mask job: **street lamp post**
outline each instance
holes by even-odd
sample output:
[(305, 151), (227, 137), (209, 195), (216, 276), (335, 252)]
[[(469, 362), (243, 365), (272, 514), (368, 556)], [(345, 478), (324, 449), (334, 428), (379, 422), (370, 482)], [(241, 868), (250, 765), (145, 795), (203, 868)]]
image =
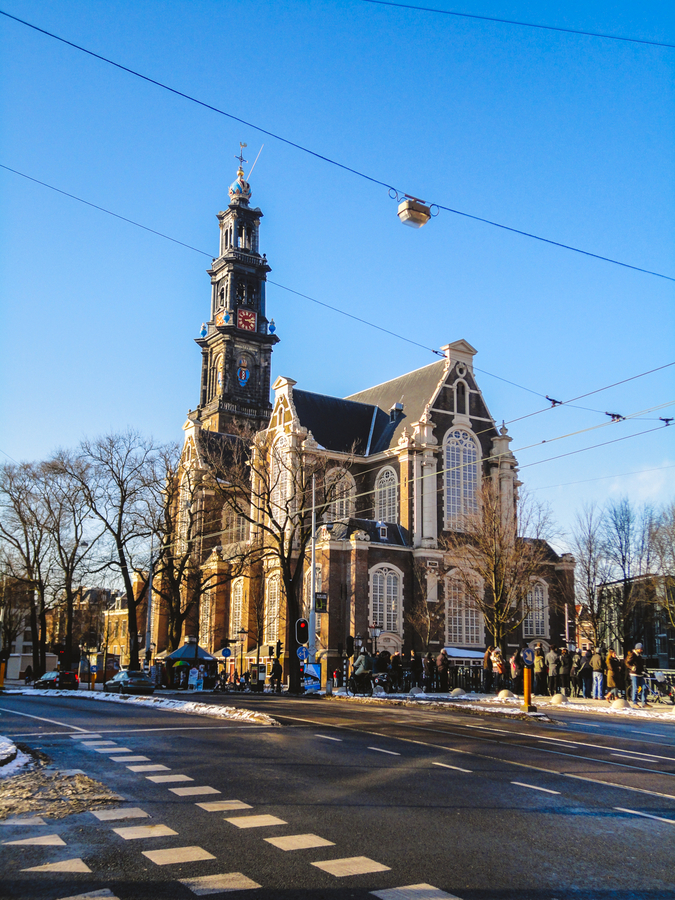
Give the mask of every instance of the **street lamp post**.
[(240, 638), (240, 664), (239, 675), (240, 687), (243, 676), (243, 651), (244, 637), (248, 634), (247, 630), (242, 628), (236, 633), (241, 636)]
[(381, 634), (382, 630), (383, 630), (381, 626), (375, 623), (369, 626), (369, 633), (371, 638), (373, 642), (373, 655), (377, 655), (377, 640)]

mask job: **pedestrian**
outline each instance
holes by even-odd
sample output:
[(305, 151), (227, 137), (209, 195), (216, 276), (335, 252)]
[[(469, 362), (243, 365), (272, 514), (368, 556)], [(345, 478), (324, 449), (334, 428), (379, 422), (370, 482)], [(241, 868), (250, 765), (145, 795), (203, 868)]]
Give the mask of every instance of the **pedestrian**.
[(494, 650), (493, 646), (489, 645), (486, 650), (483, 659), (483, 688), (485, 693), (490, 693), (492, 688), (493, 677), (492, 654)]
[(502, 688), (504, 675), (506, 670), (505, 662), (501, 652), (501, 648), (496, 647), (491, 656), (494, 679), (495, 690), (498, 694)]
[(593, 688), (592, 699), (603, 699), (604, 694), (603, 690), (604, 684), (604, 662), (598, 648), (596, 648), (590, 660), (590, 664), (593, 674)]
[(420, 653), (419, 655), (414, 649), (411, 653), (411, 667), (413, 686), (420, 688), (422, 687), (423, 673), (423, 663)]
[(33, 673), (32, 666), (29, 662), (25, 670), (24, 676), (25, 684), (28, 685), (33, 681)]
[(572, 655), (572, 664), (570, 676), (573, 697), (580, 697), (582, 686), (581, 677), (579, 672), (581, 663), (581, 653), (577, 648)]
[(572, 664), (572, 657), (565, 646), (561, 651), (559, 662), (559, 674), (560, 692), (565, 696), (570, 696), (570, 680)]
[(590, 664), (592, 654), (588, 648), (582, 655), (579, 669), (579, 673), (582, 683), (582, 690), (583, 698), (591, 700), (593, 671)]
[(429, 693), (432, 691), (435, 677), (435, 663), (433, 658), (431, 652), (428, 652), (424, 658), (423, 663), (424, 678), (423, 685), (423, 689), (425, 693)]
[(640, 693), (643, 707), (646, 707), (645, 671), (646, 667), (644, 658), (642, 654), (643, 647), (642, 643), (637, 643), (633, 651), (629, 651), (626, 657), (626, 667), (630, 675), (632, 687), (632, 702), (637, 705), (638, 692)]
[(400, 651), (392, 655), (390, 663), (390, 667), (393, 689), (397, 691), (403, 690), (403, 660)]
[(514, 693), (518, 694), (522, 692), (522, 684), (523, 666), (522, 659), (519, 649), (515, 650), (510, 659), (510, 665), (512, 685), (512, 689)]
[(541, 696), (545, 695), (546, 691), (546, 669), (545, 656), (541, 645), (538, 645), (535, 651), (534, 668), (535, 694)]
[(604, 699), (611, 701), (618, 698), (618, 691), (624, 688), (623, 673), (621, 663), (613, 649), (609, 649), (606, 660), (606, 671), (608, 692)]
[(545, 657), (545, 661), (547, 669), (548, 681), (548, 691), (550, 696), (557, 694), (558, 678), (558, 666), (559, 656), (556, 648), (551, 646)]
[(449, 688), (449, 680), (450, 660), (447, 653), (447, 649), (443, 648), (438, 656), (436, 660), (436, 665), (438, 674), (439, 688), (441, 693), (447, 693)]
[(273, 662), (270, 677), (270, 686), (272, 691), (281, 694), (281, 683), (283, 672), (281, 664), (277, 657)]

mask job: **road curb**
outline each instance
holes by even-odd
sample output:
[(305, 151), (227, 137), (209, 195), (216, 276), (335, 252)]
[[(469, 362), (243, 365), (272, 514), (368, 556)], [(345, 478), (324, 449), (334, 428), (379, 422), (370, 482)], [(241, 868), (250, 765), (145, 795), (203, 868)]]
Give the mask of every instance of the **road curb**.
[(5, 737), (0, 736), (0, 767), (4, 766), (12, 762), (16, 759), (18, 751), (17, 748), (12, 741)]

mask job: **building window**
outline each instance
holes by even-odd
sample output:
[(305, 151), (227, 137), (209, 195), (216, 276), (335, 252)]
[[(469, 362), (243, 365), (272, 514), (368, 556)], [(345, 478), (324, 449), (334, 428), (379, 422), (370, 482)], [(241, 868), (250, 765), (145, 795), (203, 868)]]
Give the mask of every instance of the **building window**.
[(229, 632), (231, 640), (238, 640), (240, 636), (238, 633), (242, 628), (243, 614), (243, 579), (237, 579), (232, 586), (230, 610), (230, 627)]
[(446, 642), (450, 645), (482, 645), (483, 641), (482, 615), (475, 602), (467, 596), (466, 587), (458, 577), (451, 577), (446, 580)]
[(548, 633), (547, 623), (548, 617), (548, 606), (545, 586), (541, 583), (536, 583), (527, 594), (527, 613), (523, 622), (523, 635), (528, 638), (547, 637)]
[(472, 435), (464, 429), (456, 429), (449, 432), (446, 437), (444, 451), (445, 473), (445, 511), (446, 527), (461, 530), (464, 516), (477, 512), (477, 494), (479, 483), (479, 455), (477, 445)]
[(242, 542), (246, 541), (248, 536), (248, 522), (247, 518), (227, 505), (223, 511), (222, 536), (221, 544), (225, 545)]
[(288, 508), (290, 477), (288, 465), (287, 440), (283, 435), (275, 444), (272, 453), (271, 478), (270, 488), (272, 516), (284, 519), (290, 512)]
[(354, 516), (355, 498), (355, 481), (349, 472), (342, 468), (333, 468), (326, 474), (326, 489), (328, 496), (333, 499), (329, 507), (328, 517), (329, 521), (340, 521)]
[(280, 611), (280, 577), (278, 574), (270, 577), (267, 582), (266, 600), (265, 607), (265, 641), (270, 645), (275, 643), (279, 639), (280, 631), (279, 625)]
[(377, 521), (393, 523), (398, 523), (398, 486), (396, 474), (392, 468), (386, 467), (379, 474), (376, 482), (375, 493), (376, 500), (375, 505), (375, 517)]
[(209, 648), (212, 634), (212, 601), (211, 592), (208, 591), (201, 595), (199, 614), (199, 644), (205, 648)]
[(370, 610), (371, 622), (385, 631), (400, 634), (402, 621), (401, 611), (402, 597), (401, 581), (401, 573), (388, 566), (381, 566), (371, 573)]

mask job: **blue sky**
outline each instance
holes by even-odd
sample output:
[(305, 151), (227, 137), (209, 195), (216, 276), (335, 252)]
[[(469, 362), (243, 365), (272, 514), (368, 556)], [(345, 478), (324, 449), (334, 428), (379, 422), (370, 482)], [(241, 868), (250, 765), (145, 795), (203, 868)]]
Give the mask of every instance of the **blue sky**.
[[(217, 253), (217, 211), (225, 207), (240, 139), (251, 161), (265, 143), (251, 180), (254, 203), (264, 210), (260, 244), (273, 268), (270, 279), (434, 348), (463, 337), (476, 347), (481, 388), (494, 418), (507, 421), (526, 486), (550, 505), (565, 530), (584, 502), (628, 496), (637, 503), (670, 501), (675, 493), (675, 429), (660, 428), (659, 417), (673, 415), (675, 396), (675, 366), (654, 373), (564, 407), (523, 418), (548, 406), (542, 395), (567, 400), (675, 361), (673, 283), (569, 252), (444, 212), (419, 231), (401, 226), (385, 190), (0, 17), (1, 97), (0, 162), (210, 253)], [(0, 8), (416, 196), (674, 277), (675, 50), (373, 5), (355, 0), (128, 2), (3, 1)], [(200, 353), (194, 342), (209, 307), (208, 259), (0, 169), (1, 451), (15, 460), (38, 459), (85, 436), (132, 426), (163, 440), (180, 439), (187, 410), (198, 403)], [(291, 376), (304, 389), (344, 396), (434, 361), (432, 352), (395, 339), (271, 286), (267, 303), (281, 339), (273, 354), (274, 374)], [(675, 43), (675, 10), (668, 3), (474, 2), (458, 7), (435, 0), (437, 7)], [(628, 416), (646, 410), (640, 418), (584, 432), (607, 422), (606, 411)], [(609, 440), (616, 443), (544, 462)]]

